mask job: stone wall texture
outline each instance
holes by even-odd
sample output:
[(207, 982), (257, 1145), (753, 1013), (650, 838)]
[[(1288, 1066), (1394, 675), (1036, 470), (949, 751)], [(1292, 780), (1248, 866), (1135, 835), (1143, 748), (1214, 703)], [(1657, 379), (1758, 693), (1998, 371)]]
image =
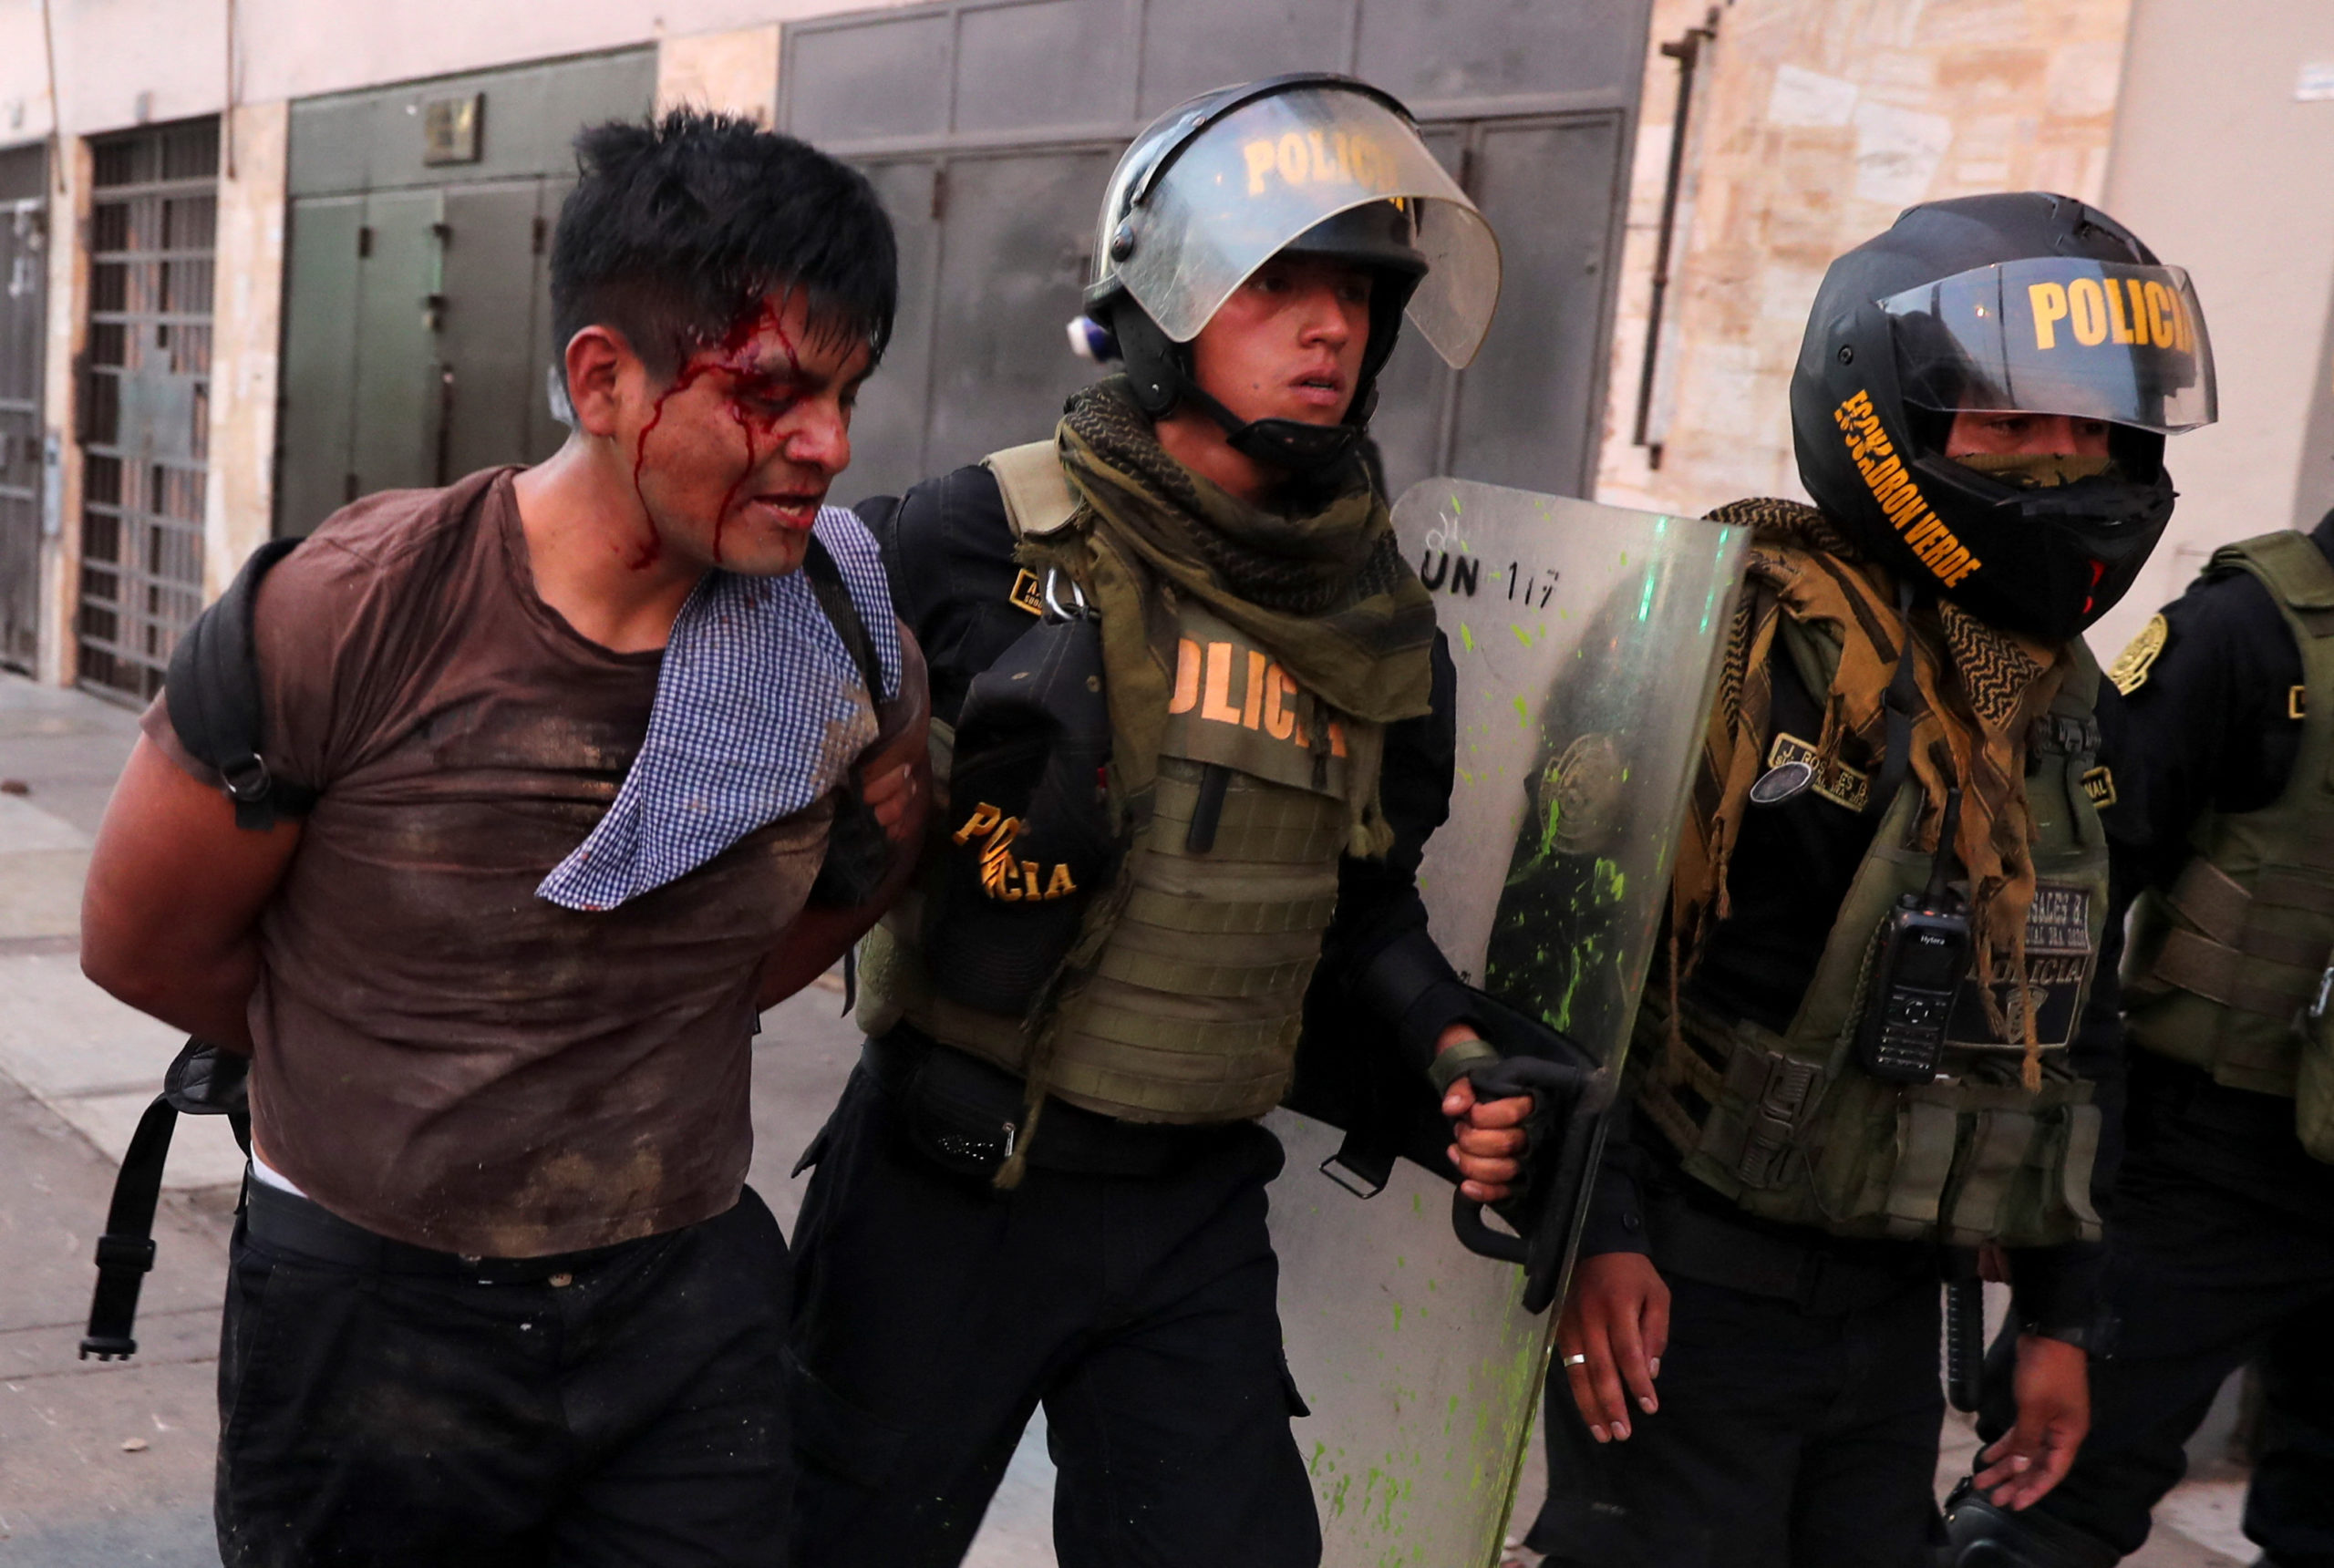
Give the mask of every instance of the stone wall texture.
[[(2005, 189), (2050, 189), (2096, 201), (2104, 182), (2133, 0), (1742, 0), (1718, 9), (1716, 42), (1703, 53), (1689, 119), (1688, 176), (1673, 256), (1651, 434), (1660, 442), (1659, 468), (1632, 441), (1654, 248), (1677, 91), (1676, 62), (1650, 52), (1598, 500), (1692, 513), (1746, 494), (1801, 495), (1788, 421), (1787, 387), (1813, 294), (1829, 261), (1919, 201)], [(1653, 39), (1661, 44), (1706, 20), (1707, 0), (1657, 0)]]

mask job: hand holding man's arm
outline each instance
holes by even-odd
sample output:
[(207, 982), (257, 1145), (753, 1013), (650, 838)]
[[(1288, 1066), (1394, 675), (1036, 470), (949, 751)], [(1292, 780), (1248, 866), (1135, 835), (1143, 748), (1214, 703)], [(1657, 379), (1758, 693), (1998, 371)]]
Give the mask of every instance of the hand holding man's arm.
[(151, 740), (141, 737), (114, 791), (97, 841), (85, 889), (81, 923), (81, 959), (84, 974), (118, 999), (231, 1051), (246, 1054), (253, 1048), (246, 1012), (260, 973), (255, 931), (260, 913), (281, 882), (301, 835), (297, 822), (280, 822), (264, 832), (236, 828), (232, 805), (222, 792), (187, 774)]
[(859, 771), (862, 793), (893, 845), (890, 867), (877, 892), (865, 903), (846, 908), (809, 906), (788, 929), (762, 971), (756, 1006), (764, 1010), (787, 998), (831, 966), (910, 886), (917, 872), (931, 791), (929, 695), (925, 662), (914, 636), (902, 626), (903, 680), (894, 728), (862, 759)]

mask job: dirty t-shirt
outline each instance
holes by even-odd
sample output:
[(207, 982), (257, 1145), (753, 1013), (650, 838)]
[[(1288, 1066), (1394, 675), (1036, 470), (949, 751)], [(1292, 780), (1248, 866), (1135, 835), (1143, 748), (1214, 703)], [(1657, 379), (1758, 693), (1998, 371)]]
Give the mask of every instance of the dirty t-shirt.
[[(535, 897), (536, 885), (584, 839), (614, 799), (646, 729), (662, 655), (614, 652), (583, 638), (535, 593), (509, 469), (437, 490), (382, 493), (341, 511), (263, 579), (254, 619), (271, 770), (324, 790), (258, 934), (263, 968), (252, 1005), (253, 1135), (271, 1167), (335, 1214), (394, 1239), (464, 1254), (541, 1256), (663, 1232), (716, 1216), (738, 1200), (750, 1155), (748, 1086), (758, 971), (803, 903), (825, 851), (831, 800), (761, 829), (695, 872), (606, 912), (575, 913)], [(146, 734), (196, 775), (159, 701), (146, 715)]]

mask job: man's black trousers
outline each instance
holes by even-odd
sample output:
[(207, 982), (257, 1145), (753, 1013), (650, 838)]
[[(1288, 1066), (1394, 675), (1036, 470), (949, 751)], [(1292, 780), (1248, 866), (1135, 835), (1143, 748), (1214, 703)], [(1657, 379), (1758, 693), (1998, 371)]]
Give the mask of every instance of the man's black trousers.
[[(2135, 1050), (2125, 1154), (2111, 1205), (2101, 1350), (2091, 1362), (2092, 1426), (2070, 1475), (2034, 1509), (2128, 1555), (2148, 1537), (2152, 1508), (2185, 1473), (2184, 1449), (2230, 1372), (2257, 1357), (2265, 1402), (2244, 1529), (2279, 1568), (2334, 1568), (2334, 1351), (2327, 1343), (2334, 1290), (2334, 1169), (2308, 1156), (2294, 1131), (2292, 1100), (2215, 1086), (2204, 1072)], [(1979, 1430), (1989, 1440), (2008, 1426), (2008, 1412), (1989, 1406)]]
[[(1814, 1289), (1790, 1300), (1688, 1276), (1666, 1253), (1660, 1204), (1646, 1219), (1657, 1262), (1672, 1293), (1669, 1337), (1656, 1382), (1659, 1410), (1632, 1413), (1628, 1439), (1598, 1445), (1579, 1416), (1561, 1368), (1551, 1368), (1544, 1415), (1551, 1491), (1526, 1541), (1559, 1568), (1912, 1568), (1926, 1563), (1936, 1511), (1932, 1490), (1944, 1403), (1939, 1372), (1940, 1290), (1933, 1259), (1823, 1267), (1833, 1252), (1815, 1236), (1802, 1274)], [(1731, 1226), (1740, 1247), (1790, 1246), (1763, 1233)], [(1698, 1229), (1728, 1222), (1695, 1210)]]
[(896, 1104), (862, 1065), (824, 1132), (795, 1239), (798, 1473), (795, 1562), (799, 1568), (937, 1568), (960, 1563), (1035, 1408), (1044, 1405), (1057, 1473), (1053, 1543), (1061, 1568), (1315, 1568), (1321, 1545), (1312, 1491), (1289, 1422), (1299, 1407), (1283, 1359), (1265, 1189), (1283, 1163), (1277, 1140), (1252, 1123), (1215, 1130), (1160, 1175), (1100, 1175), (1033, 1166), (1012, 1193), (941, 1168), (907, 1143)]
[(557, 1259), (463, 1261), (389, 1242), (256, 1182), (232, 1243), (221, 1360), (216, 1523), (226, 1568), (313, 1568), (323, 1563), (407, 1568), (582, 1568), (651, 1563), (683, 1568), (784, 1568), (790, 1489), (785, 1365), (787, 1253), (774, 1217), (749, 1188), (732, 1210), (697, 1226)]

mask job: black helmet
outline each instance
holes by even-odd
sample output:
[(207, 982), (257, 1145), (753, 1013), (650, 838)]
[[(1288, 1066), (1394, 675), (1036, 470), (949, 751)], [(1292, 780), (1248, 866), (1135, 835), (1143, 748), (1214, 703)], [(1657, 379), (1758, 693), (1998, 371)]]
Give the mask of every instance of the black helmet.
[[(1499, 288), (1499, 249), (1486, 221), (1434, 160), (1399, 99), (1356, 78), (1305, 72), (1214, 90), (1168, 111), (1134, 139), (1112, 175), (1101, 211), (1086, 313), (1112, 340), (1096, 346), (1122, 357), (1136, 400), (1155, 419), (1187, 399), (1221, 423), (1237, 450), (1295, 471), (1339, 460), (1358, 444), (1374, 408), (1376, 378), (1393, 350), (1405, 311), (1453, 367), (1469, 363), (1487, 329)], [(1369, 335), (1353, 398), (1342, 424), (1324, 427), (1277, 418), (1244, 423), (1192, 379), (1188, 346), (1233, 291), (1269, 258), (1288, 253), (1339, 257), (1373, 272)], [(1091, 342), (1073, 323), (1073, 344)]]
[[(1889, 230), (1834, 261), (1816, 297), (1792, 386), (1792, 414), (1800, 475), (1815, 503), (1890, 569), (1943, 593), (1986, 622), (2050, 642), (2071, 638), (2121, 599), (2155, 544), (2173, 511), (2174, 492), (2163, 464), (2164, 438), (2216, 418), (2209, 338), (2190, 283), (2112, 218), (2069, 197), (2027, 191), (1963, 198), (1909, 208)], [(2047, 487), (2022, 487), (1946, 457), (1947, 438), (1957, 410), (2024, 411), (2109, 422), (2109, 459), (2104, 471)]]

